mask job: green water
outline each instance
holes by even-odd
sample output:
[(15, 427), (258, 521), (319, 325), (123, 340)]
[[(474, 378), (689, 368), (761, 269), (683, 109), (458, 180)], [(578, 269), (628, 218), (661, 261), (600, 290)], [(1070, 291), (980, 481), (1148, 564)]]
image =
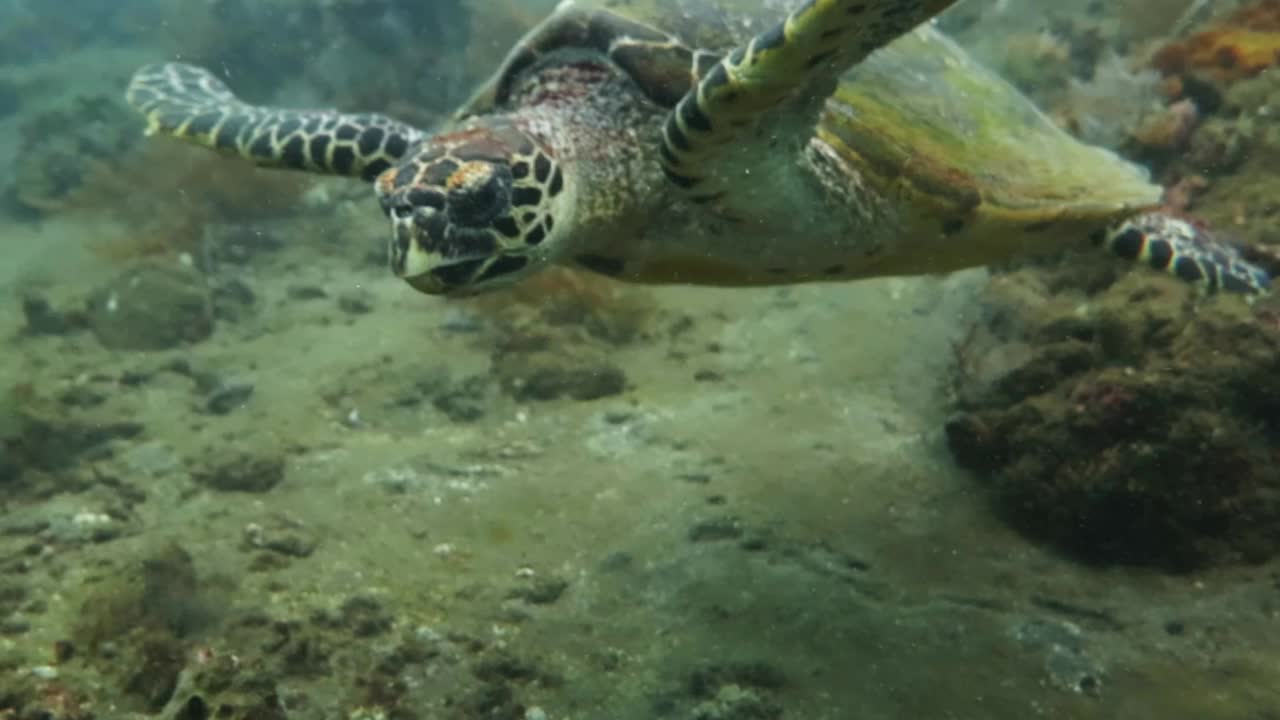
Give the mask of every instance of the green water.
[[(428, 131), (439, 126), (555, 2), (519, 0), (295, 0), (0, 3), (0, 253), (0, 392), (0, 718), (671, 719), (987, 720), (1057, 718), (1260, 720), (1280, 716), (1280, 307), (1273, 298), (1205, 297), (1171, 277), (1125, 264), (1083, 243), (1061, 255), (948, 275), (755, 289), (628, 285), (580, 271), (553, 270), (512, 288), (461, 300), (420, 295), (386, 270), (386, 220), (366, 183), (261, 169), (143, 132), (122, 93), (138, 65), (175, 60), (204, 65), (253, 103), (383, 112)], [(1031, 3), (963, 0), (938, 25), (1015, 84), (1071, 132), (1147, 166), (1173, 205), (1247, 247), (1261, 265), (1275, 256), (1276, 71), (1237, 75), (1199, 66), (1165, 76), (1148, 62), (1154, 51), (1232, 21), (1271, 41), (1265, 12), (1231, 20), (1240, 4), (1161, 1)], [(706, 9), (695, 0), (670, 0), (672, 16)], [(780, 19), (794, 3), (760, 0)]]

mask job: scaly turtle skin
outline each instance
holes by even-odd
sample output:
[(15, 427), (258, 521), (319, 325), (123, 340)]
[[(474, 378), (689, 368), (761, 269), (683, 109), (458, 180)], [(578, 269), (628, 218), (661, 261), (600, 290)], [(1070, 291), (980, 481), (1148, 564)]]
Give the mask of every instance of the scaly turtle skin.
[[(151, 129), (270, 165), (370, 179), (393, 226), (390, 253), (392, 270), (424, 293), (460, 295), (500, 286), (555, 263), (571, 264), (631, 281), (742, 286), (945, 272), (1088, 240), (1211, 291), (1265, 292), (1270, 277), (1190, 222), (1155, 211), (1161, 193), (1143, 171), (1105, 150), (1084, 145), (1058, 129), (1023, 96), (926, 23), (955, 0), (628, 0), (566, 2), (516, 44), (499, 70), (445, 127), (431, 134), (382, 116), (261, 108), (239, 101), (208, 71), (177, 64), (143, 67), (131, 83), (127, 99), (149, 118)], [(785, 19), (767, 8), (781, 4), (792, 9)]]

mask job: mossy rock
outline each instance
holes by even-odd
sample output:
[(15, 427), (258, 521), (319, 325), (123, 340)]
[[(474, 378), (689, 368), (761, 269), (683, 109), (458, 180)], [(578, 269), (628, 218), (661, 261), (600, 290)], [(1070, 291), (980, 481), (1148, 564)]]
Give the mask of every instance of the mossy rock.
[[(1126, 277), (1064, 318), (1062, 303), (1041, 303), (1016, 341), (1032, 344), (1031, 358), (979, 393), (962, 393), (962, 411), (947, 425), (949, 443), (957, 462), (975, 472), (1003, 517), (1026, 534), (1094, 562), (1151, 565), (1179, 571), (1212, 564), (1261, 561), (1280, 553), (1280, 304), (1275, 298), (1249, 306), (1235, 298), (1196, 299), (1164, 278), (1136, 275)], [(1050, 328), (1072, 326), (1069, 341)]]
[(92, 294), (88, 302), (87, 315), (89, 326), (102, 344), (110, 349), (129, 350), (165, 350), (201, 341), (212, 335), (214, 324), (209, 288), (200, 272), (175, 262), (143, 261), (132, 266)]

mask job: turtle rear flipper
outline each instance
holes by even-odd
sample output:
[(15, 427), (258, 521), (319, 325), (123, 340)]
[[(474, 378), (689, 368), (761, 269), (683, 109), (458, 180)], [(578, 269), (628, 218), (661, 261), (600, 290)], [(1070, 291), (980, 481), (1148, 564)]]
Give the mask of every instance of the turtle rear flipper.
[(346, 114), (330, 110), (287, 110), (250, 105), (236, 98), (223, 82), (202, 68), (178, 63), (145, 66), (134, 73), (126, 94), (128, 103), (148, 118), (148, 134), (159, 132), (222, 152), (246, 157), (259, 165), (355, 177), (370, 181), (400, 160), (424, 135), (420, 130), (379, 114)]
[(1159, 271), (1167, 272), (1210, 293), (1222, 291), (1254, 295), (1268, 294), (1271, 279), (1268, 272), (1249, 262), (1237, 251), (1188, 221), (1159, 212), (1149, 212), (1132, 217), (1110, 227), (1095, 237), (1096, 241), (1122, 258), (1141, 263)]
[(722, 58), (682, 99), (668, 117), (663, 130), (662, 160), (668, 179), (698, 198), (711, 199), (724, 192), (723, 183), (714, 178), (718, 157), (755, 124), (760, 115), (804, 93), (806, 109), (815, 124), (818, 103), (831, 93), (839, 76), (870, 54), (946, 9), (957, 0), (809, 0), (780, 23)]

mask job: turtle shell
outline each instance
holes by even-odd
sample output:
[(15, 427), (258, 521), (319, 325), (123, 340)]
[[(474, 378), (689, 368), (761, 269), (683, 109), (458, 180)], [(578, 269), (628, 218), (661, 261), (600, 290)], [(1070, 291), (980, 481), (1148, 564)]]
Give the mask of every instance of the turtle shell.
[[(612, 19), (594, 18), (581, 23), (569, 21), (537, 38), (523, 37), (504, 61), (501, 68), (466, 101), (454, 115), (455, 120), (487, 113), (510, 101), (509, 92), (523, 72), (546, 59), (541, 56), (547, 44), (603, 55), (606, 46), (615, 46), (611, 59), (632, 76), (640, 90), (658, 105), (670, 108), (692, 87), (691, 66), (707, 70), (722, 55), (775, 24), (786, 15), (786, 7), (800, 4), (796, 0), (757, 2), (713, 0), (574, 0), (574, 6), (582, 11), (607, 10)], [(562, 52), (558, 57), (568, 62), (582, 57), (574, 52)], [(631, 42), (612, 43), (621, 37)]]
[(786, 17), (788, 13), (802, 4), (802, 0), (575, 0), (576, 4), (585, 8), (606, 9), (663, 31), (681, 39), (687, 46), (723, 54), (737, 46), (743, 45), (756, 35), (769, 29)]
[[(844, 75), (823, 109), (815, 132), (840, 155), (857, 180), (945, 222), (972, 224), (975, 219), (990, 229), (1002, 229), (1006, 223), (1033, 227), (1065, 221), (1084, 227), (1158, 203), (1161, 188), (1151, 183), (1146, 171), (1107, 150), (1081, 143), (1056, 125), (1024, 95), (930, 25), (922, 26), (878, 51)], [(678, 39), (686, 47), (721, 55), (777, 23), (803, 0), (577, 0), (577, 7), (607, 10)], [(493, 106), (484, 100), (469, 107), (470, 112), (484, 112)], [(657, 55), (640, 63), (665, 62)]]
[(1084, 144), (1064, 131), (1012, 85), (973, 59), (954, 42), (930, 26), (923, 26), (891, 43), (845, 75), (823, 113), (818, 133), (876, 184), (910, 186), (914, 193), (942, 204), (1050, 221), (1056, 218), (1088, 219), (1117, 215), (1157, 203), (1161, 193), (1143, 169), (1102, 148)]

